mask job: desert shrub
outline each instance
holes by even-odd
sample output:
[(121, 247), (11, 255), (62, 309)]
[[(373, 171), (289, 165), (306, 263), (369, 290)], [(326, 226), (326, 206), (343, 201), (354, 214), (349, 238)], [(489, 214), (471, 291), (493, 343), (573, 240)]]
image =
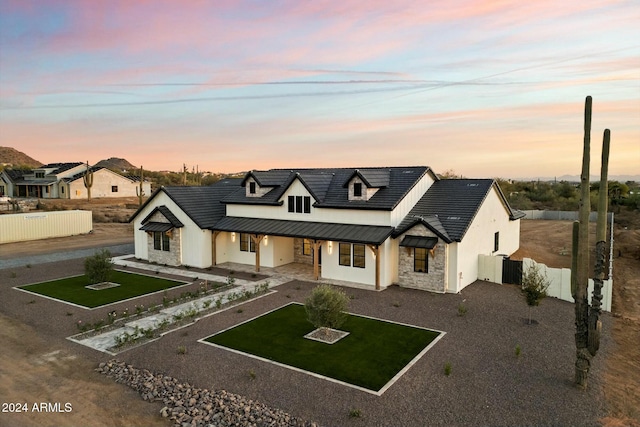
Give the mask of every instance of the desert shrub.
[(113, 269), (113, 264), (111, 260), (111, 255), (109, 251), (104, 249), (99, 252), (96, 252), (93, 256), (85, 258), (85, 272), (90, 284), (100, 283), (108, 281), (109, 278)]
[(547, 295), (547, 290), (550, 284), (548, 278), (540, 272), (539, 265), (531, 264), (523, 274), (522, 283), (522, 293), (529, 307), (529, 324), (531, 324), (531, 307), (539, 305), (542, 299), (544, 299)]
[(349, 299), (345, 292), (326, 284), (322, 284), (313, 289), (310, 296), (305, 301), (305, 309), (309, 322), (313, 324), (316, 328), (325, 327), (336, 329), (343, 325), (348, 316), (345, 311), (347, 310)]

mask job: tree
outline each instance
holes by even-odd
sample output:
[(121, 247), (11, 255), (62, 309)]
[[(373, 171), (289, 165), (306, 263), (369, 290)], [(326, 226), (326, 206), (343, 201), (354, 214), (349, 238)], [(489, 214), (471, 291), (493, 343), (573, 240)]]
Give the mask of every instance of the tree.
[(529, 325), (532, 321), (531, 314), (531, 308), (534, 306), (538, 306), (542, 300), (547, 296), (547, 290), (550, 284), (548, 278), (540, 272), (539, 266), (535, 264), (531, 264), (523, 274), (522, 283), (522, 288), (521, 290), (529, 307)]
[(99, 252), (96, 252), (93, 256), (85, 258), (85, 274), (88, 278), (90, 284), (102, 283), (108, 281), (113, 269), (113, 264), (111, 260), (111, 255), (109, 251), (104, 249)]
[(347, 318), (346, 312), (349, 300), (349, 298), (343, 290), (336, 289), (327, 284), (322, 284), (313, 289), (310, 296), (305, 301), (305, 309), (309, 322), (313, 324), (316, 328), (331, 328), (336, 329), (343, 325)]

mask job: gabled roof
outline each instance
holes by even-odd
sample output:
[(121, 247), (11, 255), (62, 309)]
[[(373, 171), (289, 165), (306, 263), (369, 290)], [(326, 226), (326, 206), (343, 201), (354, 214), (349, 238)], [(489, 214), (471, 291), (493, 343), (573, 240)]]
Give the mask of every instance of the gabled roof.
[(521, 218), (518, 212), (512, 210), (496, 182), (491, 179), (447, 179), (435, 182), (398, 226), (393, 236), (398, 236), (417, 224), (422, 223), (446, 241), (445, 235), (451, 241), (461, 241), (484, 201), (491, 190), (495, 188), (511, 220)]
[[(166, 205), (162, 205), (156, 207), (149, 215), (142, 220), (142, 225), (147, 224), (154, 215), (154, 214), (158, 212), (162, 214), (169, 222), (173, 227), (178, 228), (185, 226), (171, 211)], [(150, 230), (153, 231), (167, 231), (165, 230)]]
[(25, 171), (26, 170), (18, 169), (4, 169), (3, 171), (9, 179), (10, 180), (15, 183), (17, 181), (22, 179), (24, 175)]
[(133, 221), (138, 214), (159, 194), (163, 192), (174, 202), (179, 206), (182, 211), (202, 229), (210, 228), (224, 216), (226, 212), (225, 205), (219, 202), (223, 197), (240, 187), (242, 179), (238, 178), (228, 178), (217, 182), (209, 186), (195, 187), (191, 186), (173, 187), (162, 187), (156, 190), (149, 198), (132, 216), (129, 221)]
[[(277, 169), (265, 171), (250, 171), (244, 179), (243, 185), (251, 175), (262, 186), (273, 187), (272, 190), (260, 197), (247, 197), (244, 188), (240, 188), (223, 199), (223, 203), (234, 204), (265, 205), (281, 205), (283, 195), (295, 179), (299, 179), (316, 201), (315, 207), (358, 209), (391, 210), (398, 204), (415, 184), (426, 174), (430, 174), (435, 181), (439, 180), (429, 167), (422, 166), (417, 167), (359, 168), (324, 168), (287, 170)], [(348, 201), (348, 189), (343, 186), (356, 173), (372, 182), (374, 186), (383, 186), (368, 201)]]
[(389, 169), (355, 169), (354, 171), (343, 184), (343, 187), (346, 187), (351, 180), (352, 180), (354, 176), (358, 176), (365, 184), (369, 188), (376, 188), (385, 187), (389, 185), (389, 177), (390, 173)]

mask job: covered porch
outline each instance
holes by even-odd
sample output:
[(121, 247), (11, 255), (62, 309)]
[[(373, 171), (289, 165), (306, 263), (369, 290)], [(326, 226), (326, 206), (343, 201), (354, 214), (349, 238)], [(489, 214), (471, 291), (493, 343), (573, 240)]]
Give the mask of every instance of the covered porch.
[[(257, 272), (265, 272), (264, 267), (261, 263), (261, 252), (268, 249), (271, 256), (281, 250), (290, 251), (290, 258), (281, 265), (272, 264), (275, 272), (297, 276), (302, 280), (334, 280), (338, 282), (352, 283), (364, 288), (374, 285), (376, 290), (381, 289), (380, 280), (381, 245), (387, 240), (393, 231), (393, 227), (349, 224), (342, 224), (235, 217), (224, 217), (212, 230), (212, 265), (218, 265), (218, 238), (221, 233), (231, 233), (233, 244), (239, 234), (239, 250), (244, 252), (242, 260), (249, 260), (248, 253), (253, 252), (253, 270)], [(362, 254), (362, 258), (368, 258), (370, 262), (366, 271), (364, 267), (351, 269), (355, 274), (345, 268), (340, 247), (345, 244), (358, 246), (360, 252), (371, 251)], [(311, 266), (295, 261), (294, 239), (303, 239), (313, 260)], [(248, 267), (248, 262), (237, 262), (233, 255), (235, 248), (231, 247), (232, 256), (224, 261)], [(365, 276), (367, 280), (358, 280)], [(348, 267), (352, 267), (350, 259)], [(356, 256), (353, 248), (354, 261)], [(340, 268), (345, 274), (340, 273)]]

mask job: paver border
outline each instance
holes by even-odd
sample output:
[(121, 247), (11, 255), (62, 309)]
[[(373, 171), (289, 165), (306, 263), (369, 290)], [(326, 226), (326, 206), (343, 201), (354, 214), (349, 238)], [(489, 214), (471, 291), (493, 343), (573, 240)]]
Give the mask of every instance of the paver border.
[(197, 342), (249, 357), (302, 373), (368, 393), (373, 395), (380, 396), (396, 382), (442, 338), (446, 335), (446, 331), (437, 330), (409, 324), (382, 319), (371, 316), (362, 315), (348, 312), (348, 314), (375, 320), (439, 333), (439, 335), (433, 340), (388, 381), (382, 388), (377, 391), (372, 390), (330, 377), (265, 358), (217, 344), (206, 341), (209, 338), (269, 314), (280, 309), (293, 304), (300, 305), (304, 305), (298, 302), (291, 302), (258, 315), (200, 339)]
[[(153, 295), (167, 291), (171, 289), (178, 289), (195, 283), (199, 279), (195, 279), (190, 282), (185, 282), (184, 280), (166, 279), (183, 283), (182, 285), (178, 285), (170, 288), (149, 293), (141, 294), (137, 296), (109, 303), (94, 307), (88, 307), (84, 306), (60, 299), (23, 289), (23, 287), (34, 285), (47, 282), (36, 282), (12, 287), (13, 289), (48, 299), (54, 301), (63, 303), (90, 311), (133, 300), (139, 298)], [(115, 271), (132, 274), (157, 278), (157, 276), (153, 275), (116, 269)], [(79, 275), (66, 276), (58, 279), (50, 280), (48, 282), (72, 278), (75, 277), (83, 276), (83, 274), (77, 274)]]

